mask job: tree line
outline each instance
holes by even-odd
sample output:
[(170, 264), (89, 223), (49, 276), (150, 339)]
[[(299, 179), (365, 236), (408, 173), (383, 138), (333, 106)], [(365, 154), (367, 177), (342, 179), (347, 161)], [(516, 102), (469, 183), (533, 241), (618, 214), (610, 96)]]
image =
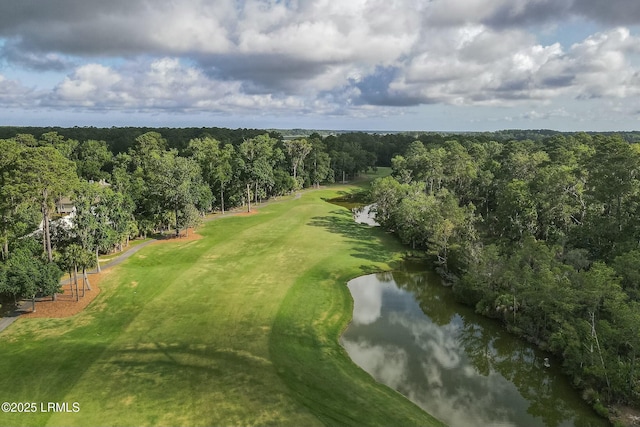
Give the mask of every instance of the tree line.
[[(390, 162), (392, 148), (367, 134), (321, 136), (316, 133), (306, 138), (283, 139), (277, 133), (254, 130), (196, 129), (162, 129), (176, 139), (172, 140), (157, 131), (138, 128), (80, 128), (66, 129), (71, 135), (98, 136), (113, 136), (114, 140), (88, 139), (81, 141), (67, 137), (56, 130), (28, 133), (24, 129), (2, 128), (17, 131), (13, 136), (0, 140), (0, 295), (6, 300), (35, 299), (36, 295), (55, 296), (60, 292), (60, 279), (65, 271), (73, 280), (76, 298), (90, 286), (86, 271), (99, 265), (99, 254), (123, 249), (130, 239), (172, 229), (177, 235), (198, 224), (206, 213), (242, 206), (249, 210), (253, 204), (303, 188), (352, 178), (361, 172), (376, 166), (380, 156)], [(73, 213), (64, 221), (60, 221), (56, 206), (63, 201), (71, 202)], [(209, 130), (220, 137), (220, 141), (210, 134)], [(77, 286), (80, 277), (83, 289)]]
[(375, 181), (370, 192), (377, 205), (377, 219), (383, 226), (396, 233), (403, 242), (430, 255), (439, 271), (459, 299), (475, 307), (477, 312), (502, 320), (509, 330), (556, 354), (562, 359), (565, 370), (596, 408), (605, 413), (607, 404), (627, 404), (640, 407), (640, 333), (637, 327), (640, 321), (640, 148), (615, 135), (555, 134), (541, 139), (503, 142), (462, 137), (429, 144), (414, 141), (403, 154), (392, 158), (392, 175)]

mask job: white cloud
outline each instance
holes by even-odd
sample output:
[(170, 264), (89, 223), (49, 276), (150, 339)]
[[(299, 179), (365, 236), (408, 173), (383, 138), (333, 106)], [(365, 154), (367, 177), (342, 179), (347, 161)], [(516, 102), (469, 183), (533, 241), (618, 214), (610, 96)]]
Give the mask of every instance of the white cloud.
[(637, 96), (640, 92), (640, 70), (632, 66), (629, 57), (640, 52), (640, 38), (632, 36), (627, 28), (618, 28), (610, 31), (596, 34), (571, 47), (571, 58), (568, 66), (576, 75), (576, 84), (579, 88), (579, 95), (589, 97), (608, 97), (621, 98)]
[[(533, 36), (524, 31), (512, 29), (497, 31), (482, 25), (473, 24), (451, 29), (425, 30), (421, 37), (426, 41), (410, 55), (394, 58), (383, 52), (378, 62), (341, 62), (337, 55), (333, 65), (318, 66), (313, 72), (304, 72), (310, 63), (291, 64), (300, 67), (299, 75), (287, 76), (278, 72), (287, 70), (287, 63), (265, 61), (264, 68), (259, 60), (249, 73), (209, 73), (196, 63), (187, 66), (177, 57), (165, 57), (153, 60), (133, 60), (116, 67), (95, 63), (82, 64), (55, 87), (45, 104), (104, 109), (223, 111), (257, 110), (262, 108), (321, 112), (348, 111), (355, 115), (377, 114), (365, 104), (396, 105), (397, 100), (406, 99), (406, 104), (437, 103), (456, 105), (483, 105), (506, 106), (525, 101), (549, 102), (561, 96), (580, 97), (612, 97), (623, 98), (637, 95), (640, 90), (640, 76), (628, 58), (638, 52), (639, 39), (623, 28), (596, 34), (564, 51), (558, 43), (547, 46), (539, 45)], [(389, 63), (392, 71), (375, 77), (381, 65)], [(310, 38), (286, 49), (304, 49)], [(376, 102), (370, 97), (373, 92), (383, 94)], [(274, 40), (267, 38), (263, 42), (278, 45)], [(286, 84), (278, 85), (279, 78), (287, 80)], [(243, 68), (248, 66), (242, 61), (237, 67)], [(277, 22), (277, 16), (266, 20)], [(260, 81), (253, 78), (262, 73)]]
[(95, 106), (119, 101), (118, 90), (116, 86), (123, 78), (113, 70), (105, 66), (98, 64), (87, 64), (78, 68), (73, 75), (68, 77), (56, 88), (55, 93), (59, 100), (83, 106)]
[(397, 389), (404, 386), (410, 373), (408, 369), (408, 356), (405, 350), (392, 345), (384, 346), (372, 344), (364, 340), (354, 341), (343, 339), (342, 344), (352, 360), (355, 363), (379, 381), (393, 388)]
[[(288, 85), (280, 86), (268, 77), (286, 64), (265, 64), (263, 80), (255, 81), (252, 76), (239, 73), (235, 78), (231, 75), (206, 73), (197, 63), (187, 65), (176, 57), (166, 57), (148, 61), (130, 60), (117, 68), (95, 63), (89, 63), (78, 67), (57, 86), (47, 100), (48, 104), (99, 109), (125, 108), (135, 110), (173, 109), (181, 111), (254, 111), (264, 108), (285, 111), (313, 111), (321, 115), (339, 111), (357, 116), (380, 114), (379, 110), (368, 108), (366, 104), (394, 105), (395, 100), (407, 99), (407, 104), (438, 103), (456, 105), (478, 105), (511, 106), (524, 102), (550, 102), (561, 97), (604, 97), (623, 98), (637, 95), (640, 91), (640, 77), (629, 58), (637, 53), (639, 39), (623, 28), (596, 34), (564, 51), (558, 43), (543, 47), (528, 33), (513, 29), (498, 31), (474, 24), (454, 29), (425, 32), (424, 37), (434, 41), (424, 45), (414, 55), (396, 59), (389, 73), (376, 76), (380, 68), (366, 63), (338, 63), (323, 68), (306, 78), (304, 72), (300, 77), (290, 79)], [(373, 92), (383, 94), (378, 102), (370, 98)], [(260, 73), (259, 61), (253, 72)]]
[(231, 30), (232, 24), (237, 20), (235, 2), (231, 0), (217, 1), (213, 5), (203, 1), (171, 2), (164, 5), (148, 4), (148, 23), (142, 23), (142, 30), (139, 34), (141, 38), (149, 38), (151, 42), (160, 52), (178, 54), (187, 54), (195, 52), (208, 53), (226, 53), (233, 49), (233, 44)]
[(380, 318), (382, 305), (383, 293), (401, 293), (387, 272), (376, 275), (371, 275), (361, 276), (353, 279), (348, 282), (348, 286), (354, 300), (353, 319), (354, 324), (365, 325), (371, 324)]
[(561, 19), (589, 19), (602, 25), (612, 22), (640, 24), (640, 11), (635, 0), (612, 0), (624, 12), (606, 12), (592, 0), (358, 0), (343, 2), (335, 0), (243, 0), (127, 1), (61, 0), (55, 5), (18, 2), (10, 7), (0, 6), (0, 57), (10, 70), (48, 71), (47, 82), (53, 73), (65, 72), (47, 95), (28, 90), (29, 81), (5, 83), (5, 103), (76, 108), (180, 111), (255, 112), (262, 108), (290, 114), (346, 115), (350, 117), (378, 117), (422, 104), (465, 106), (522, 107), (520, 113), (537, 111), (529, 117), (542, 121), (547, 104), (569, 99), (609, 99), (630, 100), (640, 94), (640, 38), (626, 27), (606, 28), (569, 47), (556, 42), (541, 44), (531, 26), (549, 25), (562, 32)]
[(0, 108), (30, 107), (34, 106), (37, 101), (38, 93), (34, 90), (24, 86), (19, 81), (8, 79), (0, 73)]
[(531, 36), (521, 31), (511, 30), (498, 32), (483, 26), (471, 25), (445, 31), (445, 36), (440, 38), (439, 43), (425, 47), (424, 51), (410, 59), (394, 81), (390, 85), (390, 89), (397, 94), (412, 95), (417, 98), (417, 102), (434, 102), (456, 104), (508, 104), (521, 99), (548, 99), (558, 95), (558, 88), (550, 87), (540, 80), (540, 72), (545, 66), (561, 57), (563, 53), (559, 44), (544, 46), (538, 45)]
[(423, 51), (408, 59), (402, 67), (398, 67), (395, 78), (388, 85), (389, 95), (397, 97), (411, 97), (414, 103), (444, 103), (456, 105), (498, 105), (509, 106), (522, 101), (551, 101), (560, 97), (635, 97), (640, 90), (640, 69), (633, 66), (630, 57), (638, 53), (640, 38), (631, 36), (628, 29), (620, 28), (596, 34), (564, 51), (559, 43), (545, 46), (538, 44), (532, 36), (520, 30), (496, 31), (484, 26), (470, 25), (450, 30), (439, 30), (441, 35), (437, 42), (425, 47)]
[[(218, 80), (209, 77), (196, 67), (183, 65), (177, 58), (161, 58), (150, 62), (132, 62), (116, 68), (94, 63), (84, 65), (79, 67), (58, 85), (47, 98), (47, 105), (74, 108), (83, 107), (96, 110), (126, 109), (136, 111), (152, 111), (156, 110), (177, 111), (194, 111), (227, 112), (238, 111), (283, 110), (288, 111), (307, 108), (305, 98), (293, 96), (275, 96), (271, 94), (244, 94), (241, 81)], [(324, 102), (324, 108), (330, 107)]]

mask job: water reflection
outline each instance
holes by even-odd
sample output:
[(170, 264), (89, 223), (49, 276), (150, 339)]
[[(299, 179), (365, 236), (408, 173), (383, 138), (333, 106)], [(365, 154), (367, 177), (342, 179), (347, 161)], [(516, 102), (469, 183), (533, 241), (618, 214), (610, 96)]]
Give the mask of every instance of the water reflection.
[(352, 210), (354, 217), (356, 223), (366, 224), (370, 226), (379, 226), (380, 224), (376, 221), (375, 216), (375, 204), (354, 208)]
[(415, 274), (397, 272), (364, 276), (348, 282), (354, 301), (354, 313), (353, 322), (342, 337), (342, 344), (353, 360), (376, 379), (399, 391), (427, 411), (451, 426), (489, 425), (494, 426), (603, 426), (607, 423), (596, 416), (571, 387), (560, 373), (556, 362), (549, 368), (544, 367), (545, 354), (539, 352), (528, 344), (508, 334), (495, 323), (476, 315), (472, 310), (456, 303), (448, 290), (439, 285), (436, 278), (427, 273)]
[(367, 325), (373, 323), (381, 316), (382, 298), (384, 292), (392, 292), (401, 293), (402, 291), (398, 288), (393, 280), (392, 276), (376, 275), (378, 286), (366, 286), (369, 281), (369, 276), (365, 276), (354, 279), (348, 283), (355, 285), (350, 288), (354, 300), (353, 321), (356, 324)]

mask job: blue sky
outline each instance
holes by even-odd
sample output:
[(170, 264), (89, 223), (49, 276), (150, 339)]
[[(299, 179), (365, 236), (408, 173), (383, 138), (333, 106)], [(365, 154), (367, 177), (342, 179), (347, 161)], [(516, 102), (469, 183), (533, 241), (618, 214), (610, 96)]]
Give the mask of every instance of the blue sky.
[(513, 128), (572, 130), (640, 130), (640, 0), (288, 0), (152, 0), (27, 0), (0, 2), (0, 125), (117, 126), (199, 126), (331, 129), (485, 131)]

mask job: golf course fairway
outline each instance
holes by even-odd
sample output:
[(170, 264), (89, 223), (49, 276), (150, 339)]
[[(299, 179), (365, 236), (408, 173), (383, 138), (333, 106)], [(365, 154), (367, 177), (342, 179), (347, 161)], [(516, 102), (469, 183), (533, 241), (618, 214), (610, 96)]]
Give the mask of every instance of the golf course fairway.
[[(337, 341), (352, 317), (352, 300), (345, 282), (354, 277), (389, 268), (401, 258), (402, 246), (381, 230), (353, 223), (350, 212), (325, 200), (353, 190), (355, 186), (339, 186), (306, 192), (302, 196), (264, 206), (254, 215), (230, 217), (208, 222), (198, 230), (201, 240), (163, 242), (145, 247), (122, 264), (112, 268), (102, 282), (100, 295), (80, 314), (63, 319), (20, 319), (0, 334), (0, 402), (36, 403), (35, 412), (0, 412), (0, 425), (223, 425), (347, 425), (428, 426), (441, 424), (396, 392), (379, 384), (352, 362)], [(60, 404), (48, 411), (50, 402)]]

